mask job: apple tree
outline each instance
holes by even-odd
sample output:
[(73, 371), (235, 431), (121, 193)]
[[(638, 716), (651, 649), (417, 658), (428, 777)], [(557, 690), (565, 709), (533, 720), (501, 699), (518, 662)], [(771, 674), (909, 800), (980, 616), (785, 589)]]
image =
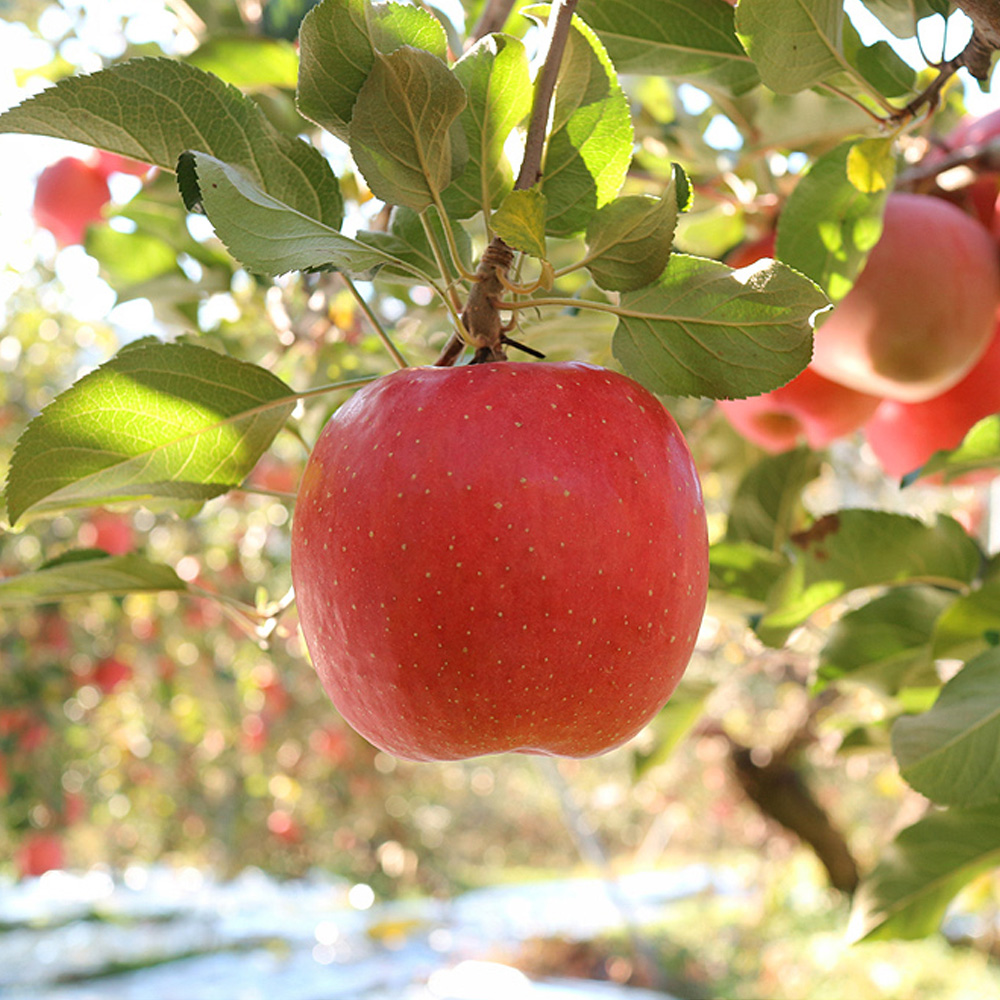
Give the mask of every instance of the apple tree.
[[(150, 297), (178, 334), (133, 341), (56, 396), (23, 430), (10, 457), (4, 493), (10, 534), (89, 508), (142, 509), (148, 519), (194, 517), (205, 504), (269, 487), (265, 473), (285, 439), (313, 447), (324, 425), (392, 381), (388, 368), (441, 370), (453, 386), (469, 364), (507, 371), (594, 362), (659, 397), (679, 422), (708, 491), (708, 612), (737, 621), (750, 648), (800, 663), (816, 726), (843, 693), (866, 687), (883, 707), (879, 727), (857, 723), (844, 740), (892, 750), (903, 778), (930, 801), (924, 816), (896, 837), (857, 894), (857, 936), (920, 936), (933, 932), (957, 891), (1000, 859), (1000, 604), (995, 553), (958, 504), (958, 484), (980, 506), (1000, 463), (998, 203), (1000, 176), (994, 146), (1000, 123), (963, 118), (960, 69), (987, 88), (1000, 30), (997, 6), (970, 0), (863, 0), (863, 10), (901, 40), (960, 7), (972, 29), (966, 46), (915, 71), (886, 41), (865, 42), (838, 0), (560, 0), (550, 5), (466, 2), (464, 26), (427, 4), (323, 0), (266, 6), (258, 37), (214, 36), (183, 58), (130, 58), (58, 82), (0, 115), (0, 131), (70, 139), (157, 169), (116, 229), (91, 226), (86, 245), (119, 291)], [(190, 574), (92, 529), (89, 546), (60, 545), (0, 581), (0, 607), (15, 611), (94, 595), (177, 594), (182, 602), (215, 601), (265, 647), (293, 611), (288, 581), (259, 580), (256, 599), (237, 598), (238, 582)], [(611, 613), (646, 628), (639, 590), (621, 587), (630, 573), (674, 572), (661, 548), (647, 567), (633, 545), (618, 552), (581, 507), (567, 517), (553, 491), (530, 504), (545, 545), (559, 532), (607, 556)], [(393, 520), (370, 461), (351, 467), (313, 458), (302, 485), (309, 497), (310, 544), (347, 547), (346, 527), (315, 515), (341, 484), (360, 475), (369, 535)], [(479, 545), (461, 596), (502, 594), (504, 572), (537, 554), (455, 493), (425, 521), (490, 532), (504, 557), (485, 562)], [(581, 397), (580, 438), (565, 438), (566, 492), (595, 490), (616, 450), (599, 426), (612, 422), (617, 442), (638, 430), (594, 397)], [(225, 339), (193, 336), (199, 299), (240, 282), (264, 293), (258, 333), (241, 355)], [(406, 581), (406, 598), (433, 603), (435, 573), (416, 531), (389, 553), (364, 546), (342, 574)], [(452, 471), (435, 450), (446, 426), (462, 420), (460, 398), (451, 417), (420, 423), (417, 403), (395, 412), (391, 433), (427, 428), (429, 458), (404, 457), (431, 495)], [(681, 686), (651, 727), (664, 753), (696, 718), (705, 693)], [(333, 606), (332, 621), (365, 631), (376, 618), (335, 600), (324, 565), (301, 577), (310, 607)], [(469, 491), (500, 466), (488, 420), (461, 439)], [(482, 613), (518, 612), (542, 656), (546, 597), (522, 589)], [(530, 400), (508, 387), (476, 405), (544, 411), (564, 387), (540, 380)], [(337, 344), (366, 332), (382, 353), (362, 370), (340, 365)], [(560, 620), (559, 658), (568, 658), (605, 607), (583, 621)], [(398, 702), (379, 688), (381, 719), (419, 710), (419, 684)], [(845, 487), (865, 438), (869, 492)], [(513, 477), (541, 467), (539, 443), (521, 446)], [(482, 672), (495, 711), (510, 676)], [(682, 631), (694, 642), (702, 603), (687, 601)], [(675, 553), (700, 545), (694, 521), (679, 530)], [(346, 450), (363, 430), (344, 417), (337, 444)], [(315, 661), (327, 658), (325, 624), (309, 639)], [(670, 692), (663, 689), (632, 721), (642, 727)], [(583, 573), (579, 561), (563, 559), (560, 588)], [(559, 699), (587, 701), (586, 674)], [(453, 608), (463, 630), (495, 627)], [(407, 524), (424, 524), (421, 505), (408, 498)], [(383, 618), (421, 632), (414, 604), (406, 618)], [(641, 508), (654, 532), (663, 507)], [(450, 618), (444, 606), (424, 642)], [(275, 490), (293, 503), (294, 479)], [(206, 218), (214, 236), (192, 236)], [(904, 509), (919, 494), (924, 515)]]

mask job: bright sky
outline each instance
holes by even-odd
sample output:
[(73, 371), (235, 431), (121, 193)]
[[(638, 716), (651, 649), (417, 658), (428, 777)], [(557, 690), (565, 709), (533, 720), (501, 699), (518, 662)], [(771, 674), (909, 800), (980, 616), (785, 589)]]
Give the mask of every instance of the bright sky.
[[(70, 247), (56, 254), (53, 237), (34, 226), (30, 214), (35, 178), (45, 166), (64, 155), (86, 155), (89, 149), (57, 139), (0, 135), (0, 163), (4, 164), (0, 194), (0, 302), (7, 300), (39, 258), (55, 260), (56, 270), (66, 290), (65, 307), (84, 320), (108, 318), (122, 328), (123, 340), (150, 331), (153, 320), (151, 307), (142, 300), (115, 307), (114, 293), (97, 278), (97, 264), (78, 247)], [(80, 17), (80, 39), (66, 44), (61, 54), (87, 72), (101, 67), (103, 58), (114, 58), (124, 53), (126, 41), (138, 44), (157, 40), (174, 46), (177, 53), (194, 46), (194, 39), (179, 28), (176, 16), (155, 0), (63, 0), (62, 9), (52, 7), (43, 17), (40, 28), (46, 37), (57, 39)], [(12, 106), (42, 87), (45, 82), (22, 71), (47, 64), (54, 52), (50, 43), (34, 38), (22, 24), (0, 21), (0, 109)], [(905, 59), (918, 67), (924, 64), (915, 41), (901, 42), (886, 34), (858, 0), (847, 0), (846, 9), (867, 44), (881, 37), (892, 41)], [(966, 79), (967, 102), (973, 113), (982, 114), (1000, 107), (1000, 94), (982, 94), (975, 83)], [(950, 19), (947, 56), (958, 52), (968, 38), (967, 20), (959, 13)], [(941, 19), (933, 18), (921, 39), (930, 58), (941, 57)], [(121, 177), (112, 188), (113, 199), (124, 202), (138, 188), (138, 179)], [(28, 77), (25, 87), (18, 84), (17, 71)], [(718, 137), (720, 146), (727, 144), (724, 127)], [(124, 33), (120, 27), (120, 18), (127, 18)]]

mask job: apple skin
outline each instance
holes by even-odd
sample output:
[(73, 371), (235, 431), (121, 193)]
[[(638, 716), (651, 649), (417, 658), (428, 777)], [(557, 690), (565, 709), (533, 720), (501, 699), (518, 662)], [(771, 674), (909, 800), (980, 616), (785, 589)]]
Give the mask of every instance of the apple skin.
[(744, 437), (773, 454), (790, 450), (804, 441), (813, 449), (824, 448), (836, 439), (850, 435), (872, 417), (880, 403), (880, 398), (861, 393), (821, 376), (810, 366), (785, 386), (764, 394), (744, 399), (719, 401), (718, 406), (732, 426)]
[(33, 208), (36, 223), (50, 231), (61, 245), (82, 244), (88, 226), (102, 218), (103, 207), (110, 199), (110, 193), (105, 175), (94, 165), (73, 157), (64, 157), (44, 169), (37, 180)]
[(624, 376), (584, 363), (499, 363), (448, 368), (406, 368), (365, 387), (335, 413), (320, 436), (304, 472), (292, 530), (291, 566), (302, 630), (320, 680), (345, 720), (374, 745), (398, 757), (416, 760), (459, 759), (511, 750), (580, 757), (603, 753), (632, 737), (666, 702), (687, 666), (703, 614), (707, 587), (707, 531), (700, 483), (685, 441), (673, 419), (651, 393)]
[[(909, 404), (888, 400), (881, 403), (864, 429), (865, 438), (886, 474), (892, 477), (900, 477), (920, 467), (938, 450), (951, 449), (960, 444), (968, 430), (981, 419), (1000, 411), (1000, 325), (986, 351), (964, 379), (951, 389), (934, 398), (921, 403)], [(984, 478), (982, 474), (974, 473), (973, 478)]]
[(1000, 304), (1000, 270), (995, 242), (983, 226), (948, 202), (928, 195), (894, 193), (887, 199), (883, 233), (853, 287), (815, 331), (812, 366), (822, 376), (868, 394), (911, 403), (925, 401), (951, 388), (970, 370), (989, 345)]

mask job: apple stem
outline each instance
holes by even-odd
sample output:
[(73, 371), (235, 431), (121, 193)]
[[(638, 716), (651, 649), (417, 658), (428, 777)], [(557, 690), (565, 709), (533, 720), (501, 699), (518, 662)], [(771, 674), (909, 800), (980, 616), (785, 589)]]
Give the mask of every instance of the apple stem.
[[(497, 304), (502, 298), (504, 290), (501, 277), (506, 277), (516, 252), (499, 237), (494, 236), (482, 256), (461, 319), (467, 334), (467, 340), (475, 349), (475, 362), (506, 360), (506, 345), (524, 347), (505, 338), (506, 329)], [(549, 22), (549, 38), (544, 62), (536, 80), (534, 99), (521, 166), (514, 186), (515, 190), (526, 190), (538, 183), (542, 175), (542, 164), (553, 96), (560, 66), (571, 27), (577, 0), (555, 0)], [(464, 345), (459, 333), (453, 333), (435, 363), (438, 367), (453, 365), (461, 355)]]

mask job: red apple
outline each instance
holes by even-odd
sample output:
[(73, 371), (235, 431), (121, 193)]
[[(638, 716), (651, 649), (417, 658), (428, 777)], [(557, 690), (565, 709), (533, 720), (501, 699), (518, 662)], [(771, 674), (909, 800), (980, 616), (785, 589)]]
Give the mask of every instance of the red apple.
[(51, 870), (63, 868), (65, 864), (64, 850), (61, 838), (56, 833), (32, 832), (25, 836), (15, 855), (15, 867), (21, 877), (32, 877), (39, 876)]
[(501, 362), (457, 368), (406, 368), (365, 387), (335, 414), (319, 438), (303, 475), (292, 532), (292, 572), (303, 633), (320, 679), (344, 718), (373, 744), (397, 756), (417, 760), (456, 759), (506, 751), (549, 753), (577, 757), (603, 753), (632, 737), (667, 701), (688, 663), (705, 604), (707, 580), (706, 522), (700, 484), (683, 435), (657, 399), (631, 379), (589, 364)]
[(740, 244), (728, 252), (725, 258), (725, 263), (735, 269), (745, 267), (763, 258), (774, 257), (775, 247), (775, 232), (769, 232), (763, 236)]
[(975, 423), (987, 416), (1000, 411), (1000, 326), (986, 352), (968, 375), (956, 386), (936, 397), (921, 403), (909, 404), (889, 400), (882, 402), (864, 429), (865, 437), (887, 475), (895, 477), (902, 476), (922, 466), (936, 451), (956, 447)]
[(887, 199), (884, 230), (855, 284), (816, 331), (812, 366), (819, 374), (868, 394), (911, 403), (927, 400), (951, 388), (971, 369), (990, 343), (1000, 301), (1000, 271), (996, 245), (984, 227), (952, 204), (928, 195), (894, 193)]
[(776, 453), (792, 449), (803, 441), (816, 450), (860, 428), (875, 412), (880, 400), (829, 380), (807, 367), (801, 374), (783, 387), (761, 395), (744, 399), (723, 401), (718, 403), (720, 409), (735, 429), (744, 437), (768, 451)]
[(60, 244), (66, 245), (82, 243), (89, 224), (101, 220), (103, 207), (110, 199), (110, 193), (105, 176), (97, 167), (74, 157), (65, 157), (44, 169), (39, 176), (36, 186), (33, 209), (34, 218), (38, 224), (51, 232)]

